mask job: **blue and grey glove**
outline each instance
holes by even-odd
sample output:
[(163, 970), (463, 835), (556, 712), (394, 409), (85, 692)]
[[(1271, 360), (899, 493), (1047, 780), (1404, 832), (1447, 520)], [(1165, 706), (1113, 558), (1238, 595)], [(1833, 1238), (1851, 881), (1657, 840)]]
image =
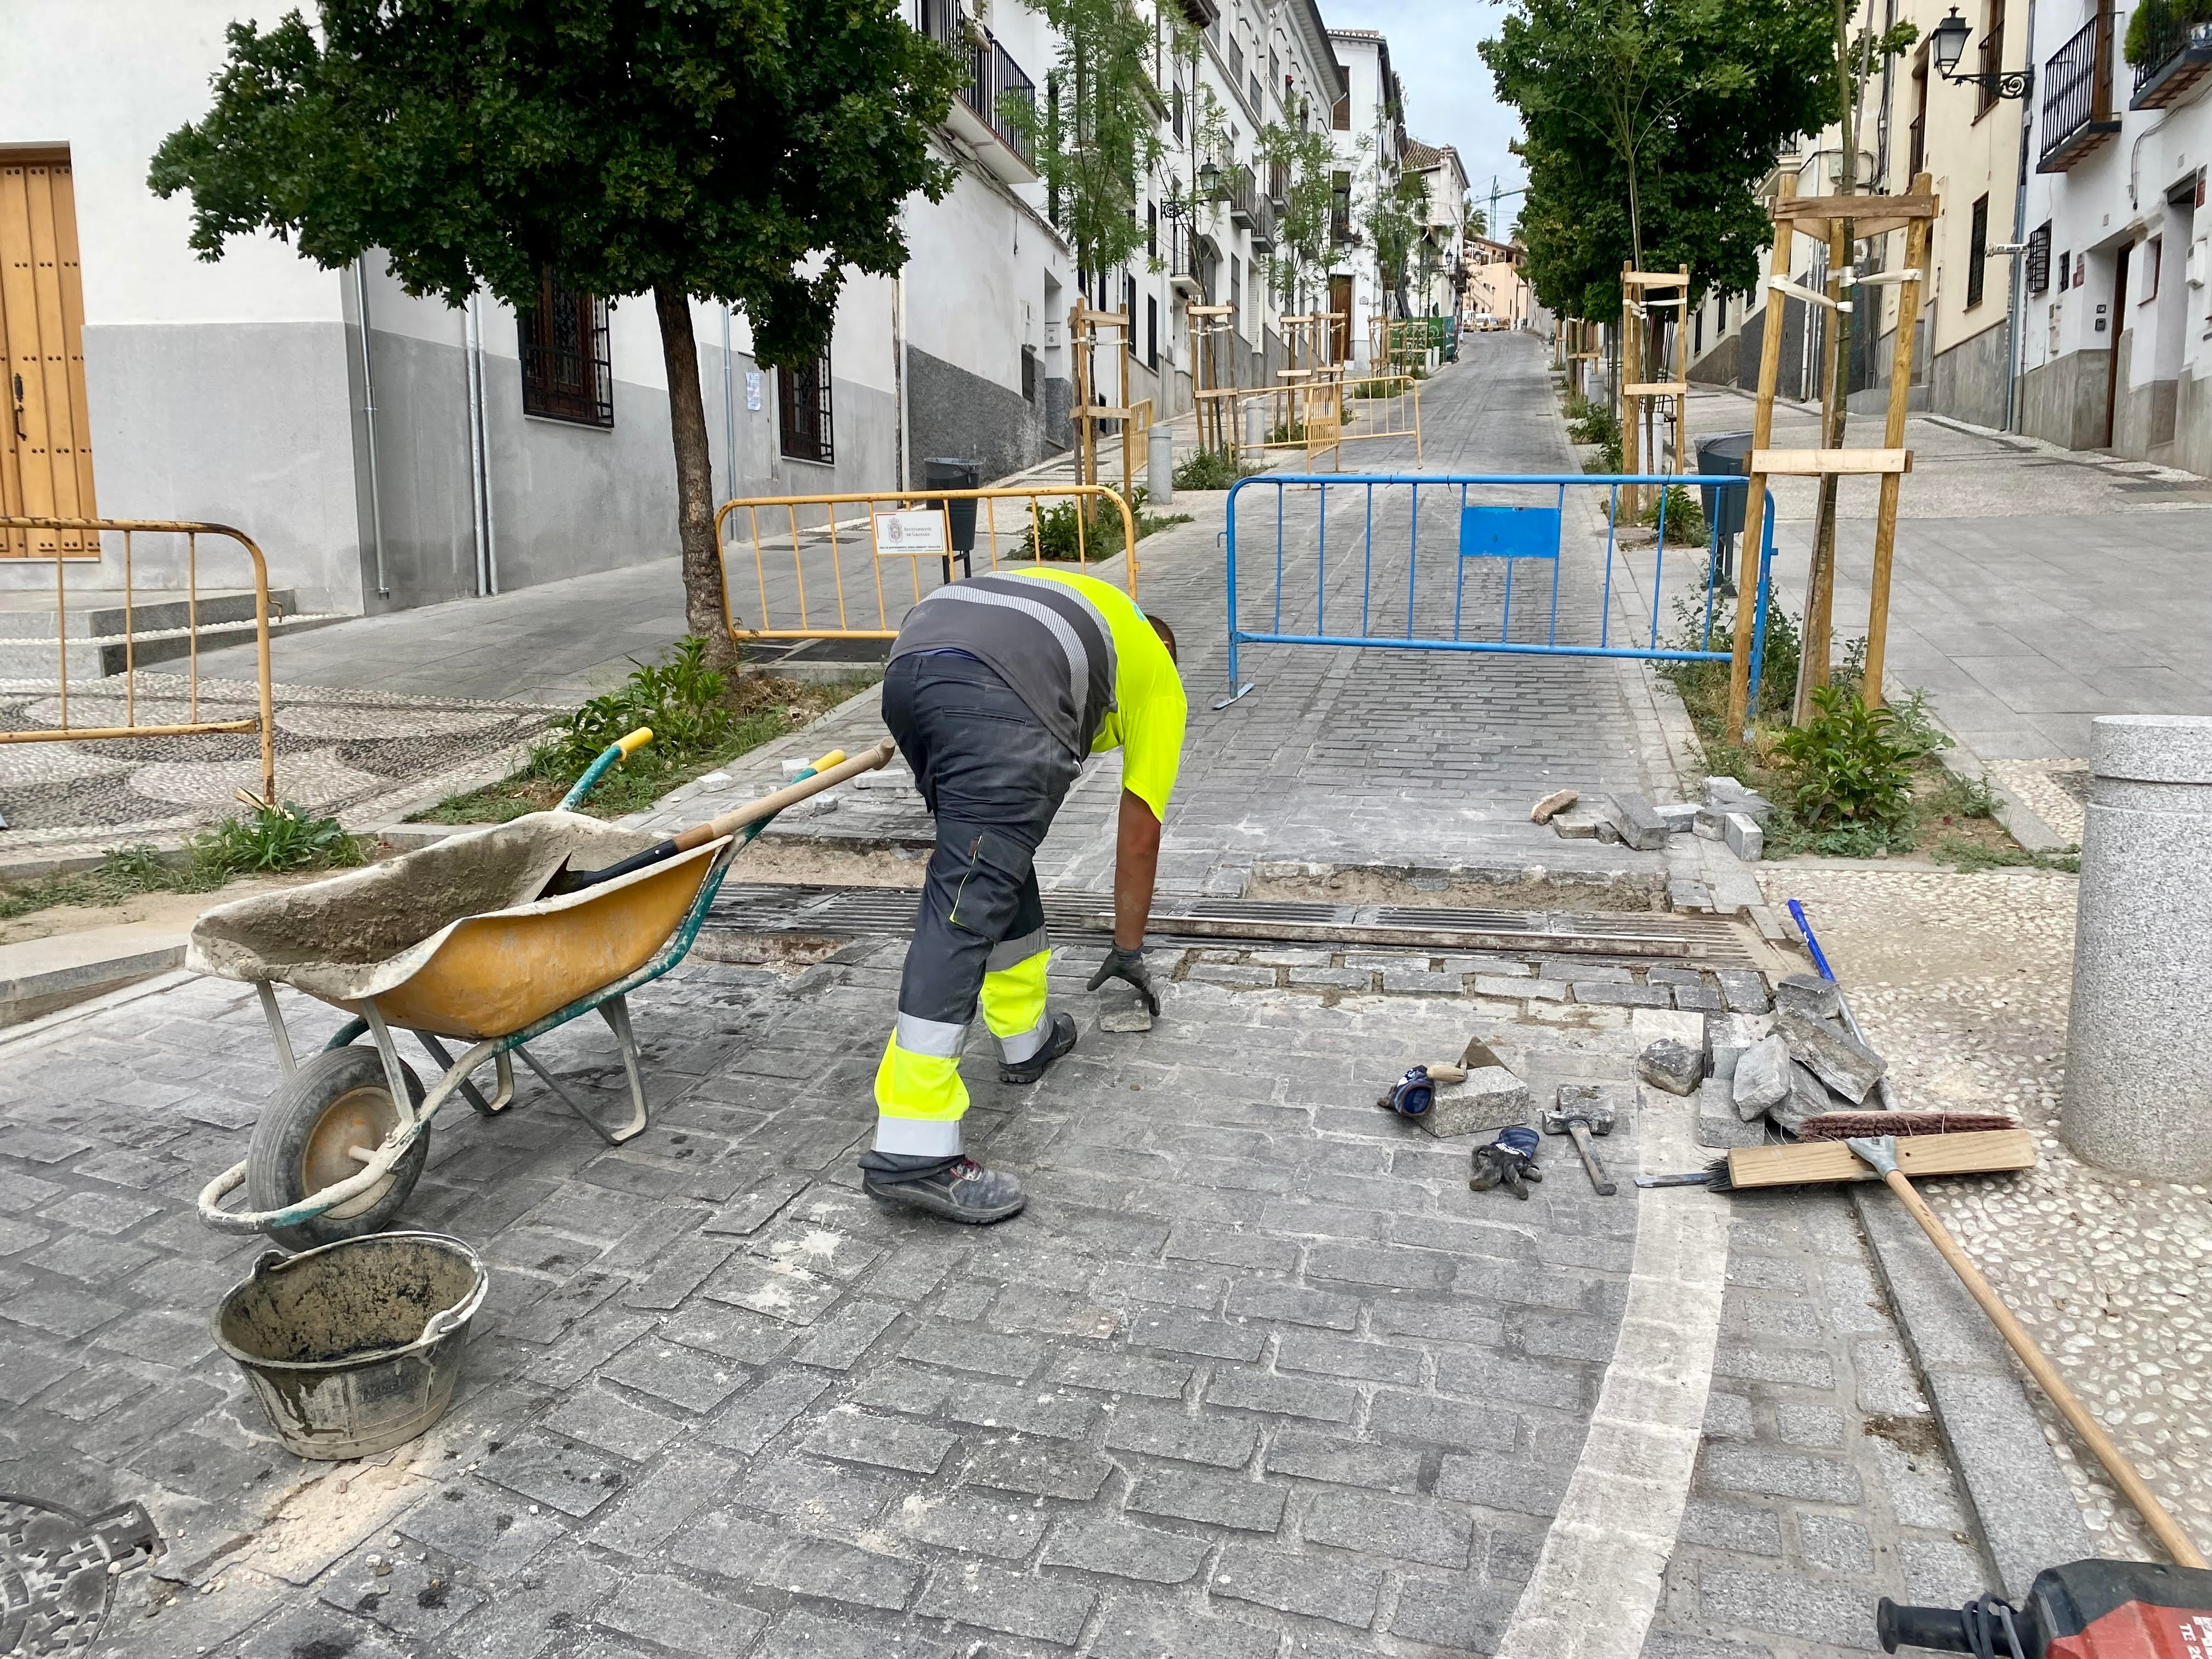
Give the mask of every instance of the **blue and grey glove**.
[(1500, 1131), (1494, 1141), (1474, 1149), (1470, 1188), (1480, 1191), (1503, 1185), (1518, 1199), (1526, 1200), (1529, 1195), (1526, 1183), (1543, 1179), (1534, 1163), (1539, 1138), (1534, 1131), (1525, 1127), (1510, 1127)]

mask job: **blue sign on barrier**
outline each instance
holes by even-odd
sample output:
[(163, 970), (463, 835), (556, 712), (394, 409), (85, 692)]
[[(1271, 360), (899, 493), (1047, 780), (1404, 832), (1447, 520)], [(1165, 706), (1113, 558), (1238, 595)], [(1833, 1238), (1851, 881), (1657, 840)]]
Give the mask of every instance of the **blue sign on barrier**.
[[(1743, 477), (1673, 475), (1260, 474), (1237, 481), (1229, 494), (1224, 539), (1227, 583), (1229, 695), (1221, 708), (1253, 688), (1238, 681), (1239, 647), (1246, 643), (1345, 647), (1689, 661), (1729, 661), (1732, 652), (1713, 649), (1716, 596), (1722, 590), (1723, 541), (1716, 527), (1691, 591), (1702, 601), (1703, 625), (1694, 647), (1660, 644), (1657, 630), (1666, 593), (1667, 513), (1670, 491), (1691, 484), (1717, 491), (1748, 489)], [(1606, 490), (1602, 567), (1574, 617), (1595, 637), (1560, 641), (1559, 600), (1567, 489), (1582, 487)], [(1255, 596), (1270, 623), (1264, 631), (1240, 625), (1239, 500), (1254, 489), (1275, 492), (1272, 594), (1264, 587)], [(1624, 485), (1658, 486), (1656, 528), (1646, 586), (1619, 544), (1620, 491)], [(1550, 612), (1540, 640), (1530, 623), (1518, 639), (1511, 609), (1514, 565), (1521, 559), (1547, 560), (1553, 565)], [(1757, 568), (1750, 678), (1755, 703), (1771, 587), (1773, 499), (1766, 499)], [(1441, 562), (1419, 560), (1420, 528), (1448, 503), (1457, 506), (1456, 555), (1449, 590), (1443, 588)], [(1472, 598), (1486, 608), (1492, 597), (1501, 601), (1501, 619), (1495, 637), (1468, 638), (1465, 607), (1469, 599), (1471, 561), (1502, 560), (1503, 579), (1493, 582), (1478, 566)], [(1331, 495), (1341, 502), (1343, 491), (1361, 491), (1356, 520), (1340, 507), (1338, 549), (1346, 526), (1356, 535), (1358, 559), (1340, 551), (1330, 564)], [(1640, 603), (1639, 643), (1615, 643), (1616, 565), (1632, 605)], [(1294, 532), (1285, 517), (1287, 490), (1317, 490), (1316, 522)], [(1536, 488), (1551, 498), (1547, 502), (1469, 501), (1470, 491), (1492, 495)], [(1332, 604), (1340, 613), (1356, 599), (1358, 632), (1328, 629)], [(1675, 597), (1683, 598), (1685, 583), (1677, 576)]]

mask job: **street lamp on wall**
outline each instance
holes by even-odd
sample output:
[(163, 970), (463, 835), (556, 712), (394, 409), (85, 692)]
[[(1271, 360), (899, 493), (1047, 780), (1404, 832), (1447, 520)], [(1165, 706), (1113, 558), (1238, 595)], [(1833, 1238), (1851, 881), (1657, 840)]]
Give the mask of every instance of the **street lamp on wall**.
[(1221, 199), (1222, 170), (1216, 162), (1210, 160), (1201, 165), (1196, 174), (1200, 199), (1206, 201), (1217, 201)]
[(1939, 76), (1947, 82), (1978, 86), (1997, 99), (2025, 99), (2033, 88), (2033, 67), (2021, 71), (1959, 74), (1954, 72), (1971, 34), (1971, 27), (1953, 6), (1948, 15), (1934, 27), (1929, 35), (1931, 55)]

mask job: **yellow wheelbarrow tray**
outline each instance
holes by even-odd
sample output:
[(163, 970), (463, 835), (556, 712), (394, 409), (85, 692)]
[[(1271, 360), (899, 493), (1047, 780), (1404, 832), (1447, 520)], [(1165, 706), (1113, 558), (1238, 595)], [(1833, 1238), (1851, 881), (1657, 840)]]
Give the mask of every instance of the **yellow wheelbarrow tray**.
[[(342, 1097), (322, 1108), (340, 1141), (334, 1156), (361, 1167), (275, 1207), (231, 1212), (222, 1206), (267, 1153), (261, 1128), (248, 1157), (207, 1183), (198, 1200), (202, 1220), (221, 1232), (276, 1234), (295, 1247), (326, 1241), (306, 1228), (325, 1216), (373, 1231), (391, 1217), (369, 1215), (398, 1184), (398, 1200), (411, 1188), (430, 1118), (457, 1093), (485, 1117), (507, 1109), (514, 1097), (514, 1054), (609, 1146), (624, 1143), (648, 1127), (648, 1109), (627, 994), (678, 965), (695, 941), (732, 859), (784, 805), (842, 780), (820, 775), (845, 759), (836, 751), (807, 768), (743, 828), (669, 855), (666, 842), (571, 811), (605, 770), (651, 734), (634, 733), (602, 754), (556, 810), (456, 835), (409, 854), (303, 886), (240, 900), (208, 910), (191, 930), (186, 966), (255, 985), (285, 1081), (264, 1115), (284, 1107), (302, 1072), (273, 988), (281, 981), (351, 1014), (308, 1067), (343, 1053), (366, 1034), (380, 1064), (379, 1115), (365, 1119)], [(618, 1129), (605, 1126), (526, 1049), (526, 1043), (596, 1010), (616, 1036), (630, 1090), (632, 1117)], [(434, 1085), (419, 1091), (395, 1047), (394, 1030), (411, 1030), (441, 1071)], [(560, 872), (605, 871), (658, 848), (659, 860), (577, 890), (548, 894)], [(469, 1079), (487, 1061), (495, 1064), (498, 1090), (489, 1101)], [(378, 1070), (364, 1058), (343, 1066), (359, 1097)], [(316, 1161), (301, 1157), (295, 1192)], [(468, 1044), (456, 1059), (440, 1039)], [(331, 1175), (333, 1153), (324, 1152), (319, 1171)]]

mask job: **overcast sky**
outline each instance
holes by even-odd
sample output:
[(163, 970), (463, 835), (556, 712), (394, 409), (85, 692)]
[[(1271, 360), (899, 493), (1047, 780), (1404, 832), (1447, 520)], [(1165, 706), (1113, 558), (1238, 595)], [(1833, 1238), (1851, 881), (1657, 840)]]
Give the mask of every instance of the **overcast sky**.
[[(1504, 7), (1500, 0), (1321, 0), (1323, 18), (1329, 27), (1376, 29), (1389, 37), (1394, 66), (1406, 89), (1408, 134), (1431, 144), (1455, 146), (1469, 178), (1470, 195), (1486, 210), (1492, 173), (1498, 174), (1502, 190), (1510, 190), (1525, 181), (1521, 164), (1505, 148), (1518, 131), (1517, 115), (1496, 101), (1490, 72), (1479, 56), (1478, 42), (1495, 33)], [(1510, 225), (1520, 203), (1516, 198), (1500, 200), (1499, 219)]]

